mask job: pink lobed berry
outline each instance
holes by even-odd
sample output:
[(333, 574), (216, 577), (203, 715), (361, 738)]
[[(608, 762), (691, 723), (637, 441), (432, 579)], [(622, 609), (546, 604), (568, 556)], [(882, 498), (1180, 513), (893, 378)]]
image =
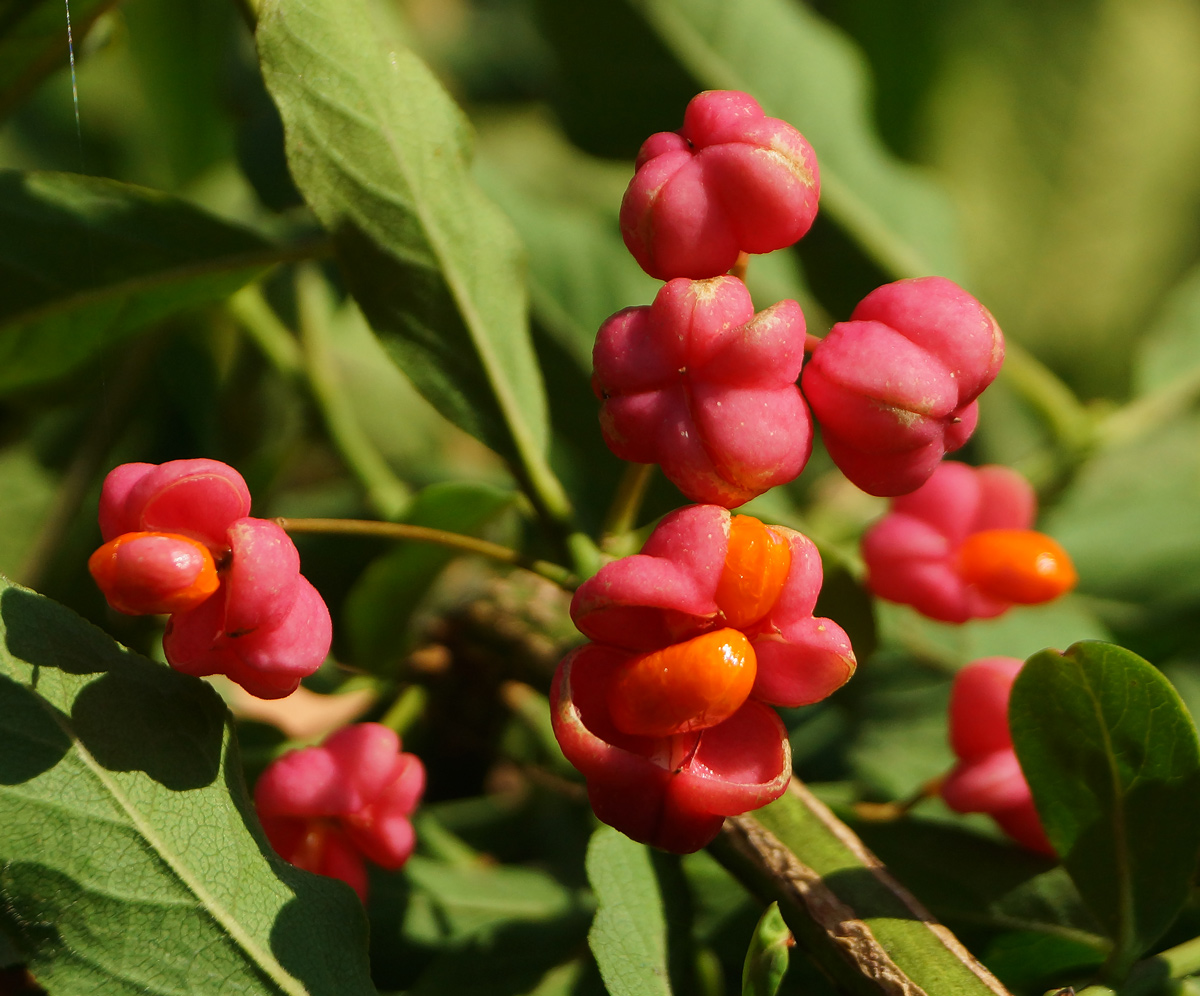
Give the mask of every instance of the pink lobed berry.
[(425, 768), (417, 756), (403, 752), (396, 732), (375, 722), (348, 726), (330, 735), (322, 745), (288, 752), (270, 764), (257, 781), (254, 796), (256, 808), (271, 846), (286, 860), (303, 869), (346, 881), (365, 903), (368, 889), (364, 858), (388, 870), (398, 870), (409, 858), (416, 842), (410, 818), (424, 792)]
[(814, 351), (801, 383), (831, 456), (847, 478), (864, 491), (881, 497), (908, 493), (926, 481), (946, 453), (960, 448), (973, 433), (978, 417), (977, 397), (997, 375), (1005, 355), (1003, 335), (991, 315), (976, 299), (944, 277), (928, 277), (895, 282), (875, 289), (856, 307), (849, 321), (836, 324)]
[(912, 493), (893, 499), (889, 513), (867, 530), (862, 541), (862, 554), (867, 566), (867, 585), (877, 596), (911, 606), (930, 618), (953, 623), (998, 616), (1016, 604), (1036, 604), (1056, 598), (1075, 584), (1076, 576), (1068, 554), (1049, 537), (1030, 529), (1036, 514), (1036, 496), (1026, 480), (1010, 468), (992, 465), (977, 468), (949, 461), (940, 464), (926, 483)]
[(1030, 791), (1014, 751), (1007, 716), (1011, 688), (1024, 662), (1014, 658), (993, 657), (974, 661), (958, 672), (953, 683), (949, 707), (950, 742), (959, 762), (940, 787), (943, 799), (956, 812), (987, 812), (1008, 835), (1029, 849), (1054, 857), (1054, 852), (1041, 826)]
[(275, 522), (249, 517), (250, 495), (240, 474), (224, 463), (201, 459), (117, 466), (106, 478), (100, 500), (100, 527), (106, 543), (88, 561), (94, 577), (113, 609), (131, 614), (171, 612), (164, 638), (166, 659), (176, 670), (199, 676), (224, 673), (255, 696), (277, 699), (295, 690), (301, 679), (316, 670), (328, 654), (332, 633), (329, 611), (320, 595), (299, 572), (299, 556), (292, 541)]
[(736, 91), (707, 91), (691, 99), (680, 131), (655, 133), (643, 144), (636, 162), (636, 172), (621, 204), (620, 223), (626, 246), (645, 271), (658, 279), (713, 277), (732, 268), (740, 252), (765, 253), (791, 245), (807, 232), (815, 216), (819, 194), (819, 175), (815, 153), (801, 134), (786, 122), (766, 116), (752, 96)]
[(700, 281), (675, 279), (662, 287), (651, 305), (625, 309), (608, 319), (599, 330), (594, 349), (593, 389), (602, 400), (601, 425), (606, 443), (618, 457), (635, 462), (661, 464), (665, 474), (689, 499), (733, 507), (799, 475), (811, 451), (812, 431), (808, 410), (796, 384), (803, 360), (806, 322), (797, 303), (786, 300), (756, 314), (745, 284), (732, 276)]
[(806, 536), (710, 505), (680, 508), (662, 519), (639, 554), (609, 563), (577, 590), (570, 609), (577, 627), (594, 642), (569, 654), (557, 671), (551, 701), (556, 734), (566, 757), (585, 775), (596, 815), (633, 838), (677, 853), (695, 850), (716, 836), (724, 817), (760, 807), (782, 794), (791, 775), (786, 729), (769, 705), (795, 706), (819, 701), (840, 687), (852, 674), (856, 663), (846, 634), (832, 621), (812, 616), (822, 577), (819, 555)]

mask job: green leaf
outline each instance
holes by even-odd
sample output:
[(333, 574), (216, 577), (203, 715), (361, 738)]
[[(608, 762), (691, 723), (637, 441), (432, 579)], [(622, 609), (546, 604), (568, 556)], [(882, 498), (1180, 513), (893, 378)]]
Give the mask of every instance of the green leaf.
[(755, 928), (744, 962), (742, 978), (742, 996), (775, 996), (787, 970), (789, 957), (789, 947), (793, 943), (791, 932), (785, 923), (776, 902), (772, 902), (762, 916)]
[(110, 180), (63, 173), (0, 171), (0, 393), (39, 384), (75, 370), (111, 345), (177, 311), (225, 297), (279, 259), (282, 253), (251, 233), (221, 221), (176, 198), (151, 190)]
[(681, 61), (705, 87), (744, 90), (758, 99), (767, 113), (794, 124), (814, 146), (820, 166), (822, 208), (885, 270), (900, 278), (936, 273), (962, 279), (954, 220), (947, 197), (920, 171), (902, 163), (888, 152), (869, 121), (866, 60), (847, 37), (804, 5), (790, 0), (740, 0), (735, 6), (721, 0), (628, 0), (645, 17)]
[(342, 884), (296, 870), (273, 855), (252, 813), (222, 701), (208, 685), (128, 652), (65, 608), (24, 589), (0, 582), (0, 906), (31, 969), (52, 993), (142, 994), (374, 994), (366, 973), (364, 917), (354, 894)]
[[(58, 0), (0, 0), (0, 119), (11, 112), (34, 88), (43, 78), (67, 63), (69, 56), (67, 37), (66, 7)], [(104, 11), (113, 6), (116, 0), (71, 0), (70, 9), (72, 35), (78, 57), (79, 47), (89, 27)]]
[(992, 619), (976, 619), (963, 624), (948, 624), (929, 619), (907, 606), (877, 600), (874, 606), (883, 641), (915, 655), (937, 661), (955, 669), (973, 660), (990, 656), (1009, 656), (1023, 659), (1046, 647), (1064, 647), (1081, 640), (1108, 639), (1110, 635), (1102, 623), (1096, 619), (1084, 600), (1068, 596), (1043, 605), (1033, 606), (1015, 606), (1000, 616)]
[(1086, 642), (1073, 645), (1063, 654), (1048, 650), (1032, 657), (1019, 674), (1010, 699), (1010, 722), (1015, 746), (1047, 834), (1083, 898), (1114, 945), (1108, 968), (1113, 978), (1120, 979), (1133, 961), (1161, 936), (1186, 901), (1200, 852), (1200, 749), (1195, 728), (1179, 696), (1159, 671), (1129, 651), (1109, 644)]
[(571, 146), (557, 129), (540, 116), (525, 115), (490, 124), (481, 134), (478, 176), (485, 190), (509, 215), (528, 250), (531, 303), (537, 320), (590, 377), (592, 347), (599, 324), (622, 308), (650, 303), (661, 284), (644, 273), (623, 245), (617, 219), (620, 200), (632, 174), (632, 165), (596, 159)]
[(1200, 518), (1196, 514), (1195, 482), (1200, 474), (1200, 417), (1193, 415), (1164, 426), (1160, 431), (1101, 453), (1086, 463), (1059, 505), (1048, 514), (1044, 528), (1069, 551), (1079, 572), (1081, 592), (1134, 602), (1186, 603), (1200, 598)]
[[(398, 665), (412, 647), (408, 624), (419, 602), (427, 594), (434, 578), (459, 552), (435, 544), (406, 542), (372, 562), (360, 577), (346, 600), (345, 619), (355, 664), (381, 673)], [(513, 501), (513, 492), (481, 483), (449, 482), (428, 486), (418, 494), (404, 519), (405, 523), (472, 535)]]
[(666, 922), (663, 901), (649, 850), (609, 827), (601, 827), (594, 833), (588, 848), (586, 866), (598, 907), (588, 939), (608, 991), (614, 996), (670, 996)]
[(446, 417), (522, 468), (548, 505), (565, 506), (565, 499), (545, 460), (548, 432), (544, 391), (528, 333), (522, 251), (507, 219), (484, 195), (469, 172), (469, 132), (465, 118), (427, 68), (400, 39), (391, 17), (376, 0), (266, 0), (261, 7), (257, 36), (265, 81), (283, 117), (290, 168), (305, 198), (334, 238), (346, 278), (365, 315), (414, 384)]
[(1167, 298), (1157, 319), (1140, 343), (1134, 374), (1134, 388), (1141, 395), (1167, 388), (1185, 378), (1191, 381), (1200, 367), (1200, 267), (1195, 267), (1184, 277)]
[(19, 445), (0, 451), (0, 523), (4, 524), (0, 532), (0, 575), (17, 576), (27, 555), (30, 551), (56, 492), (54, 478), (35, 457), (28, 446)]
[[(900, 971), (924, 992), (941, 996), (995, 996), (994, 980), (990, 980), (957, 943), (951, 944), (945, 932), (933, 924), (906, 891), (901, 889), (846, 825), (842, 823), (805, 788), (795, 781), (780, 799), (756, 812), (753, 818), (784, 844), (801, 863), (821, 878), (814, 886), (813, 907), (797, 902), (795, 891), (761, 878), (761, 870), (743, 869), (755, 889), (778, 901), (796, 937), (840, 989), (857, 993), (878, 993), (882, 989), (878, 978), (868, 979), (858, 966), (847, 961), (841, 938), (812, 917), (813, 913), (845, 923), (852, 918), (861, 919), (878, 945), (874, 958), (889, 957)], [(739, 864), (724, 846), (728, 839), (718, 837), (716, 856), (730, 868)], [(849, 909), (841, 910), (828, 900), (835, 897)], [(879, 964), (879, 972), (892, 972), (891, 966)], [(802, 919), (799, 907), (813, 911)]]

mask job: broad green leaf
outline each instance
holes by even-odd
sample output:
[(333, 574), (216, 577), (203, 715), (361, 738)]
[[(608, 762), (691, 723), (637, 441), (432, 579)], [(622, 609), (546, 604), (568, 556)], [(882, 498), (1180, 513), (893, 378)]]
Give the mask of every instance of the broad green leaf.
[(1023, 659), (1046, 647), (1064, 647), (1081, 640), (1108, 639), (1110, 634), (1082, 599), (1065, 597), (1043, 605), (1014, 607), (999, 617), (973, 620), (961, 625), (943, 623), (924, 617), (908, 606), (879, 601), (874, 606), (885, 644), (902, 647), (910, 653), (942, 662), (955, 669), (973, 660), (990, 656), (1009, 656)]
[(508, 220), (484, 195), (469, 172), (469, 129), (464, 117), (427, 68), (402, 41), (389, 13), (375, 0), (267, 0), (261, 6), (257, 37), (264, 78), (284, 120), (290, 168), (300, 190), (334, 239), (346, 278), (365, 315), (414, 384), (446, 417), (524, 469), (542, 494), (559, 490), (544, 460), (548, 436), (543, 386), (528, 335), (522, 251)]
[(777, 903), (773, 902), (768, 907), (756, 926), (744, 962), (742, 980), (742, 996), (776, 996), (788, 965), (789, 951), (792, 935), (784, 921)]
[(488, 123), (481, 131), (478, 176), (485, 190), (507, 212), (528, 250), (530, 295), (535, 317), (590, 376), (592, 346), (599, 324), (622, 308), (650, 303), (661, 284), (645, 274), (624, 247), (616, 219), (623, 191), (632, 175), (632, 165), (595, 159), (576, 149), (542, 116), (524, 115)]
[[(0, 0), (0, 119), (11, 112), (34, 88), (43, 78), (68, 62), (67, 9), (61, 0)], [(77, 53), (88, 29), (98, 16), (114, 4), (116, 0), (71, 0), (70, 9), (72, 35)]]
[(511, 920), (548, 920), (566, 913), (578, 902), (573, 893), (546, 873), (535, 869), (504, 865), (477, 865), (469, 867), (455, 867), (417, 856), (412, 859), (405, 872), (413, 886), (427, 894), (441, 912), (441, 919), (451, 937), (465, 937), (486, 928), (491, 929)]
[(111, 345), (179, 310), (225, 297), (279, 259), (281, 253), (251, 233), (221, 221), (176, 198), (144, 188), (105, 179), (62, 173), (0, 171), (0, 393), (36, 385), (75, 370)]
[(27, 590), (0, 582), (0, 906), (30, 967), (51, 992), (123, 994), (313, 994), (374, 994), (366, 973), (364, 917), (353, 893), (340, 883), (298, 871), (274, 856), (260, 831), (245, 789), (224, 705), (208, 685), (130, 653), (72, 612)]
[(705, 87), (749, 91), (767, 112), (796, 126), (814, 146), (821, 169), (821, 207), (885, 270), (900, 278), (937, 273), (961, 280), (955, 225), (948, 199), (926, 175), (891, 156), (869, 122), (867, 66), (862, 55), (842, 33), (803, 4), (784, 0), (740, 0), (735, 5), (719, 0), (628, 0), (648, 21), (696, 79)]
[(590, 904), (541, 870), (509, 865), (454, 867), (417, 856), (410, 861), (405, 873), (414, 888), (414, 897), (426, 896), (447, 933), (441, 939), (446, 945), (409, 991), (422, 996), (523, 994), (532, 989), (553, 966), (568, 959), (583, 944), (591, 918)]
[[(434, 578), (459, 552), (435, 544), (413, 542), (400, 544), (368, 566), (348, 596), (345, 610), (347, 627), (355, 664), (378, 672), (394, 668), (411, 649), (410, 618), (421, 599), (427, 594)], [(412, 501), (405, 523), (472, 535), (513, 501), (513, 492), (480, 483), (451, 482), (428, 486)]]
[(1164, 426), (1162, 430), (1122, 446), (1107, 450), (1087, 462), (1060, 502), (1046, 517), (1045, 529), (1067, 549), (1079, 570), (1081, 592), (1134, 602), (1185, 603), (1200, 598), (1200, 516), (1196, 515), (1197, 490), (1195, 482), (1200, 476), (1200, 417), (1193, 415)]
[(666, 922), (663, 901), (649, 850), (609, 827), (602, 827), (593, 834), (587, 853), (587, 872), (597, 903), (597, 911), (588, 939), (608, 991), (614, 996), (669, 996), (672, 991), (669, 977)]
[(1015, 746), (1047, 834), (1089, 908), (1114, 945), (1109, 967), (1114, 978), (1120, 978), (1135, 958), (1161, 936), (1186, 901), (1200, 852), (1200, 749), (1195, 728), (1179, 696), (1158, 670), (1125, 649), (1097, 641), (1074, 644), (1063, 654), (1048, 650), (1031, 657), (1019, 675), (1010, 698), (1010, 722)]
[(859, 698), (855, 714), (859, 729), (848, 753), (856, 777), (891, 800), (906, 798), (920, 789), (923, 784), (947, 771), (954, 762), (947, 742), (946, 721), (950, 684), (949, 675), (919, 665), (910, 655), (877, 653), (856, 680), (863, 683), (857, 690)]

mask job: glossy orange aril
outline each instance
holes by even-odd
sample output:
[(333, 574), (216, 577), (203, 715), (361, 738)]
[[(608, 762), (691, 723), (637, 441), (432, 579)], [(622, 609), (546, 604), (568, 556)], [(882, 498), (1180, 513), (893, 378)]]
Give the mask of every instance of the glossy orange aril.
[(1016, 529), (994, 529), (974, 533), (967, 538), (959, 552), (960, 571), (964, 579), (995, 598), (1019, 604), (1038, 604), (1052, 600), (1073, 588), (1077, 580), (1077, 574), (1069, 555), (1055, 540), (1037, 531)]
[(745, 515), (737, 515), (732, 518), (726, 559), (716, 593), (716, 601), (729, 626), (742, 629), (757, 622), (767, 615), (780, 596), (791, 566), (791, 550), (787, 539), (755, 518)]
[(121, 535), (98, 548), (88, 560), (89, 570), (111, 606), (118, 611), (132, 615), (173, 613), (195, 608), (216, 592), (220, 583), (213, 556), (205, 545), (189, 537), (177, 534), (152, 532), (134, 532)]
[(748, 639), (737, 630), (726, 628), (656, 651), (631, 658), (620, 666), (607, 696), (611, 718), (618, 729), (627, 734), (661, 737), (708, 728), (724, 721), (741, 707), (749, 695), (757, 672), (756, 656)]

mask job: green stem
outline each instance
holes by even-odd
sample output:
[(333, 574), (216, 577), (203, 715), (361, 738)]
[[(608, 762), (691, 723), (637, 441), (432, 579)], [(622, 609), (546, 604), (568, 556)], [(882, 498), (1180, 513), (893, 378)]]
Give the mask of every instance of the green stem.
[(362, 428), (342, 382), (332, 348), (330, 324), (333, 306), (327, 283), (314, 265), (302, 265), (296, 270), (296, 289), (301, 341), (305, 372), (330, 437), (343, 458), (365, 489), (368, 503), (375, 512), (390, 521), (399, 518), (411, 501), (411, 491), (392, 471)]
[(1148, 996), (1161, 990), (1165, 980), (1183, 978), (1200, 973), (1200, 937), (1197, 937), (1162, 952), (1135, 965), (1126, 980), (1118, 988), (1119, 996)]
[(1104, 446), (1114, 446), (1131, 442), (1156, 429), (1188, 410), (1200, 397), (1200, 368), (1197, 368), (1152, 393), (1126, 404), (1103, 420), (1095, 430), (1099, 443)]
[(437, 529), (409, 524), (366, 520), (323, 518), (301, 518), (279, 517), (274, 520), (288, 533), (357, 535), (431, 543), (474, 554), (522, 568), (550, 580), (566, 590), (573, 591), (578, 585), (578, 579), (562, 566), (545, 561), (528, 559), (517, 551), (479, 538)]
[(424, 712), (428, 697), (426, 689), (419, 685), (409, 685), (400, 694), (379, 721), (380, 724), (393, 730), (403, 738)]
[(1060, 447), (1072, 461), (1078, 459), (1089, 447), (1093, 439), (1092, 419), (1084, 406), (1065, 383), (1023, 347), (1010, 339), (1006, 341), (1005, 360), (999, 376), (1038, 411), (1049, 424)]
[(964, 996), (1009, 996), (1008, 991), (894, 879), (848, 827), (839, 820), (794, 778), (786, 795), (755, 815), (727, 818), (722, 834), (709, 847), (710, 852), (765, 902), (777, 901), (788, 925), (809, 955), (840, 989), (857, 996), (916, 996), (920, 994), (954, 993)]
[(280, 320), (265, 298), (258, 284), (251, 284), (234, 294), (227, 302), (228, 311), (280, 375), (293, 380), (300, 380), (304, 373), (303, 355), (293, 334)]
[(619, 543), (634, 527), (646, 493), (656, 468), (654, 464), (628, 463), (625, 468), (602, 529), (601, 549), (606, 550), (615, 543)]

